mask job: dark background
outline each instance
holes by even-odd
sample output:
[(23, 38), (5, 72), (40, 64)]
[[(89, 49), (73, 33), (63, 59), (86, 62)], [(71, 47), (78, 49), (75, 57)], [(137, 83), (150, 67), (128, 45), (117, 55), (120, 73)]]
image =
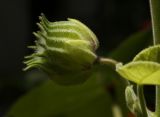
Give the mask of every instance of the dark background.
[(132, 33), (142, 30), (147, 27), (150, 22), (149, 7), (148, 0), (36, 0), (0, 0), (0, 114), (4, 113), (17, 98), (28, 90), (23, 85), (25, 81), (24, 72), (22, 72), (23, 64), (22, 64), (24, 56), (30, 53), (30, 49), (27, 49), (27, 45), (32, 45), (34, 40), (32, 32), (37, 30), (36, 22), (38, 22), (38, 17), (42, 11), (51, 21), (65, 20), (69, 17), (78, 19), (84, 23), (92, 29), (96, 34), (99, 39), (100, 43), (100, 47), (98, 51), (99, 54), (108, 53), (116, 47), (117, 47), (119, 43)]

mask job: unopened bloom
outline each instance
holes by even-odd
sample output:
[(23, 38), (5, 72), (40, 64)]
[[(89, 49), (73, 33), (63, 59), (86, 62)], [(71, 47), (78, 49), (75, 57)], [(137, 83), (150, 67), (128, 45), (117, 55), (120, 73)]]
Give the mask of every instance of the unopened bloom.
[(31, 55), (26, 57), (27, 61), (24, 63), (28, 66), (24, 69), (26, 70), (34, 67), (38, 68), (48, 74), (50, 78), (60, 84), (76, 84), (84, 82), (89, 76), (93, 65), (97, 58), (95, 52), (98, 47), (98, 42), (97, 38), (93, 32), (86, 26), (84, 24), (77, 20), (68, 18), (68, 21), (64, 21), (52, 22), (48, 21), (46, 17), (42, 14), (39, 18), (40, 18), (40, 23), (37, 23), (38, 26), (40, 30), (35, 33), (34, 34), (37, 39), (35, 42), (35, 46), (30, 46), (36, 51)]
[(138, 97), (136, 95), (133, 89), (133, 85), (128, 85), (130, 86), (127, 86), (125, 90), (125, 94), (126, 102), (128, 107), (131, 112), (137, 115), (137, 114), (141, 113), (141, 109)]

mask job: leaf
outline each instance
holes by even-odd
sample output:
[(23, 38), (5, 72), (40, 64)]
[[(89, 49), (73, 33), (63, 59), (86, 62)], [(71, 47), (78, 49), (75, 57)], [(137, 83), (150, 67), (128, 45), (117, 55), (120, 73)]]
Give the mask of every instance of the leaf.
[(154, 62), (146, 61), (136, 61), (134, 62), (130, 62), (130, 63), (123, 66), (121, 65), (117, 65), (117, 72), (126, 79), (134, 82), (141, 85), (143, 84), (154, 85), (160, 85), (160, 64)]
[(155, 45), (157, 46), (153, 46), (143, 50), (138, 54), (137, 54), (133, 60), (134, 61), (150, 61), (160, 63), (160, 45)]
[(145, 49), (141, 51), (141, 52), (136, 55), (132, 62), (129, 63), (123, 66), (119, 65), (117, 65), (117, 69), (118, 73), (125, 78), (138, 84), (158, 85), (160, 85), (160, 77), (159, 79), (160, 73), (160, 63), (159, 65), (160, 59), (160, 45), (156, 45)]
[(34, 89), (21, 98), (11, 109), (7, 115), (7, 117), (59, 117), (97, 117), (102, 116), (100, 117), (105, 117), (107, 116), (112, 117), (111, 112), (111, 106), (110, 99), (106, 92), (105, 91), (101, 86), (98, 80), (94, 77), (90, 79), (87, 82), (82, 85), (68, 86), (69, 87), (57, 85), (50, 81), (48, 81), (41, 86), (38, 87)]

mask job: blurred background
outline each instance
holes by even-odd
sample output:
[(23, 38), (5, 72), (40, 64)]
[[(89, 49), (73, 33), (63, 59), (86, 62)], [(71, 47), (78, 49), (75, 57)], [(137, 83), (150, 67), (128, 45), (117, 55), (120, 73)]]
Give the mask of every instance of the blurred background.
[(98, 55), (103, 55), (108, 53), (118, 46), (124, 39), (133, 33), (138, 31), (143, 30), (150, 26), (150, 22), (149, 7), (148, 0), (36, 0), (0, 0), (0, 63), (1, 61), (0, 68), (0, 116), (4, 114), (11, 105), (22, 95), (35, 86), (38, 81), (31, 81), (27, 84), (25, 77), (25, 73), (21, 71), (24, 66), (22, 62), (23, 62), (24, 56), (29, 54), (32, 51), (26, 48), (28, 45), (32, 45), (34, 41), (34, 36), (33, 38), (32, 32), (37, 30), (36, 22), (38, 22), (38, 16), (43, 12), (47, 16), (50, 21), (54, 21), (65, 20), (69, 17), (78, 19), (90, 27), (97, 36), (100, 42), (100, 47), (98, 51)]

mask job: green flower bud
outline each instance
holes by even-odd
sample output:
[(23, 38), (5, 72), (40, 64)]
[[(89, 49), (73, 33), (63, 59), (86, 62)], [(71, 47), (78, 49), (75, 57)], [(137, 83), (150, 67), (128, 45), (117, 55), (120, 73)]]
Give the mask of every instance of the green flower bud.
[(41, 23), (37, 23), (38, 26), (40, 30), (35, 33), (34, 34), (37, 39), (35, 42), (36, 46), (31, 46), (35, 51), (36, 52), (31, 55), (26, 57), (27, 60), (24, 63), (28, 66), (23, 70), (26, 70), (34, 67), (39, 69), (45, 72), (49, 75), (49, 77), (55, 81), (60, 84), (77, 84), (82, 83), (89, 77), (91, 70), (92, 67), (97, 58), (95, 52), (98, 47), (99, 44), (97, 38), (93, 32), (86, 26), (84, 24), (77, 20), (68, 18), (68, 21), (51, 22), (47, 20), (47, 18), (42, 14), (39, 18)]
[(131, 112), (137, 115), (137, 114), (141, 114), (141, 109), (140, 105), (139, 100), (136, 95), (133, 89), (133, 85), (130, 85), (126, 87), (125, 92), (126, 102), (128, 107)]

